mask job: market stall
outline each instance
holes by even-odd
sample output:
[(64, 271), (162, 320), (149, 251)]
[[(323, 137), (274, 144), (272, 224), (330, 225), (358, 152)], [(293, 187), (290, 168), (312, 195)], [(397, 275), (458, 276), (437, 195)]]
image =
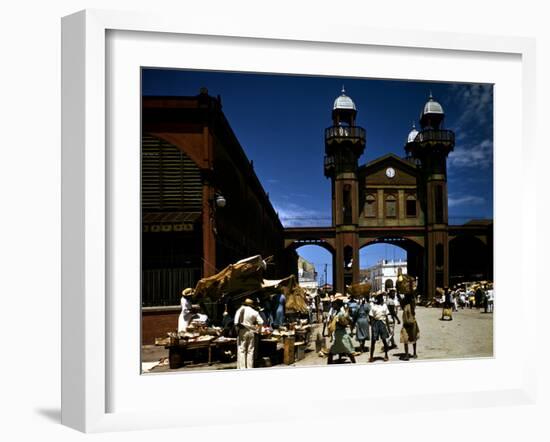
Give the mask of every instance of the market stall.
[[(182, 367), (186, 361), (201, 362), (206, 361), (210, 365), (216, 361), (235, 360), (236, 341), (231, 324), (235, 312), (245, 298), (253, 298), (257, 303), (258, 310), (267, 317), (270, 316), (264, 310), (274, 296), (283, 294), (286, 300), (286, 315), (288, 320), (284, 325), (273, 330), (267, 321), (258, 332), (258, 350), (255, 357), (257, 366), (270, 366), (281, 362), (291, 363), (303, 356), (310, 339), (310, 326), (306, 318), (309, 312), (305, 292), (299, 285), (294, 274), (279, 280), (263, 280), (263, 273), (267, 265), (260, 255), (256, 255), (231, 264), (215, 275), (200, 280), (193, 291), (192, 300), (194, 305), (209, 306), (208, 324), (197, 320), (193, 321), (184, 333), (169, 333), (169, 342), (162, 342), (169, 351), (170, 368)], [(284, 349), (289, 347), (292, 341), (292, 351)]]

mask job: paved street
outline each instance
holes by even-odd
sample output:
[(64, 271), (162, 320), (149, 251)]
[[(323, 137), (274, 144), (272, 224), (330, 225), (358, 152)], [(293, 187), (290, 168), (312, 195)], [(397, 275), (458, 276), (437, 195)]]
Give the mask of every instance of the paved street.
[[(454, 313), (452, 321), (440, 321), (441, 309), (417, 307), (416, 315), (420, 330), (420, 336), (417, 349), (419, 360), (426, 359), (468, 358), (477, 357), (491, 357), (493, 353), (493, 313), (484, 314), (483, 310), (473, 309), (464, 309)], [(235, 368), (236, 363), (228, 363), (224, 364), (215, 364), (210, 367), (206, 364), (197, 364), (176, 370), (170, 370), (167, 365), (158, 366), (151, 370), (152, 373), (181, 371), (219, 369), (228, 369)], [(142, 352), (144, 364), (144, 369), (148, 369), (162, 358), (167, 356), (167, 350), (161, 347), (144, 346)], [(315, 351), (315, 337), (318, 332), (314, 331), (306, 357), (293, 365), (298, 366), (324, 365), (328, 362), (326, 357), (320, 357)], [(398, 348), (389, 351), (390, 362), (400, 362), (399, 357), (403, 351), (403, 346), (398, 344)], [(381, 358), (383, 355), (381, 341), (376, 346), (375, 358), (379, 358), (374, 363), (384, 363)], [(367, 363), (369, 356), (367, 352), (356, 357), (357, 363)], [(399, 344), (399, 332), (402, 326), (396, 325), (396, 343)], [(349, 363), (349, 360), (344, 360), (343, 363)], [(316, 325), (316, 330), (321, 328)]]

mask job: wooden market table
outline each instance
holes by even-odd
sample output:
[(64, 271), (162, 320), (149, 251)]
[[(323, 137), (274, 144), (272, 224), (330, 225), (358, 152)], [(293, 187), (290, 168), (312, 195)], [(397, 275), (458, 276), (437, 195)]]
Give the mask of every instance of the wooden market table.
[(226, 338), (222, 340), (216, 339), (197, 341), (188, 341), (180, 338), (177, 343), (170, 343), (164, 347), (169, 350), (169, 365), (171, 369), (179, 368), (185, 365), (185, 353), (189, 351), (200, 350), (202, 349), (207, 350), (207, 361), (208, 365), (212, 365), (213, 361), (213, 350), (218, 351), (224, 348), (231, 347), (236, 347), (236, 338)]
[[(210, 367), (213, 364), (217, 355), (226, 350), (237, 351), (237, 338), (214, 338), (214, 339), (198, 341), (189, 341), (184, 339), (174, 340), (164, 346), (169, 352), (169, 365), (170, 369), (176, 369), (184, 366), (188, 352), (199, 350), (205, 350), (207, 354), (207, 362)], [(286, 365), (290, 365), (298, 359), (295, 354), (296, 350), (295, 346), (306, 346), (309, 336), (305, 336), (299, 332), (297, 337), (302, 339), (298, 342), (295, 336), (285, 337), (281, 339), (277, 339), (272, 337), (263, 336), (258, 339), (258, 348), (255, 356), (256, 364), (268, 357), (271, 364), (275, 365), (281, 362)], [(279, 355), (279, 351), (282, 351), (282, 355)]]

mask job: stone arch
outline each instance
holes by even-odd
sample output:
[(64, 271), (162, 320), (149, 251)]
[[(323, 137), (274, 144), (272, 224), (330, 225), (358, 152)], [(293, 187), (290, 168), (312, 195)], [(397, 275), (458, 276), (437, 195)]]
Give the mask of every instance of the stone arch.
[[(319, 247), (330, 253), (330, 270), (325, 277), (323, 268), (316, 268), (317, 273), (322, 276), (323, 283), (326, 285), (329, 275), (333, 286), (336, 279), (336, 251), (332, 244), (325, 240), (319, 239), (313, 239), (307, 240), (304, 239), (300, 240), (289, 240), (285, 241), (285, 250), (291, 250), (297, 254), (299, 248), (307, 246), (314, 246)], [(299, 272), (297, 268), (295, 272)]]
[(418, 289), (422, 290), (425, 284), (424, 282), (426, 275), (425, 276), (424, 259), (424, 249), (423, 242), (416, 239), (401, 236), (383, 235), (382, 236), (367, 238), (362, 238), (360, 242), (360, 250), (375, 244), (390, 244), (404, 250), (407, 255), (407, 260), (406, 273), (418, 278)]
[(334, 241), (330, 239), (327, 239), (311, 237), (312, 238), (305, 238), (297, 240), (295, 239), (289, 239), (285, 240), (285, 249), (293, 249), (295, 250), (300, 247), (308, 245), (313, 245), (321, 247), (328, 251), (334, 256), (336, 252), (335, 249)]
[(174, 132), (167, 132), (147, 131), (148, 135), (155, 137), (168, 143), (176, 147), (187, 155), (202, 169), (207, 169), (211, 167), (208, 160), (203, 153), (204, 142), (202, 133), (193, 134)]
[(414, 247), (424, 248), (424, 238), (422, 237), (394, 235), (380, 235), (378, 236), (368, 237), (364, 237), (359, 239), (359, 247), (360, 249), (369, 245), (374, 244), (385, 242), (391, 243), (398, 246), (406, 249)]

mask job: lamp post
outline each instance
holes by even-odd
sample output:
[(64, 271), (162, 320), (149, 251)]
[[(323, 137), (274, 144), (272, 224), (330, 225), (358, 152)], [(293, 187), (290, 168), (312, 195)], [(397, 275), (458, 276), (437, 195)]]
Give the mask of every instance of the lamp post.
[(219, 191), (215, 191), (213, 197), (209, 200), (210, 212), (211, 223), (213, 232), (217, 235), (216, 218), (215, 216), (217, 208), (223, 208), (226, 206), (227, 202), (225, 198)]
[(226, 200), (224, 196), (220, 193), (216, 193), (214, 200), (215, 200), (215, 205), (219, 208), (224, 208), (226, 205)]
[(222, 208), (226, 206), (226, 199), (220, 192), (215, 190), (213, 187), (207, 186), (204, 191), (205, 195), (203, 202), (203, 277), (207, 277), (212, 275), (217, 271), (216, 262), (216, 237), (218, 233), (216, 223), (216, 216), (215, 216), (217, 208)]

